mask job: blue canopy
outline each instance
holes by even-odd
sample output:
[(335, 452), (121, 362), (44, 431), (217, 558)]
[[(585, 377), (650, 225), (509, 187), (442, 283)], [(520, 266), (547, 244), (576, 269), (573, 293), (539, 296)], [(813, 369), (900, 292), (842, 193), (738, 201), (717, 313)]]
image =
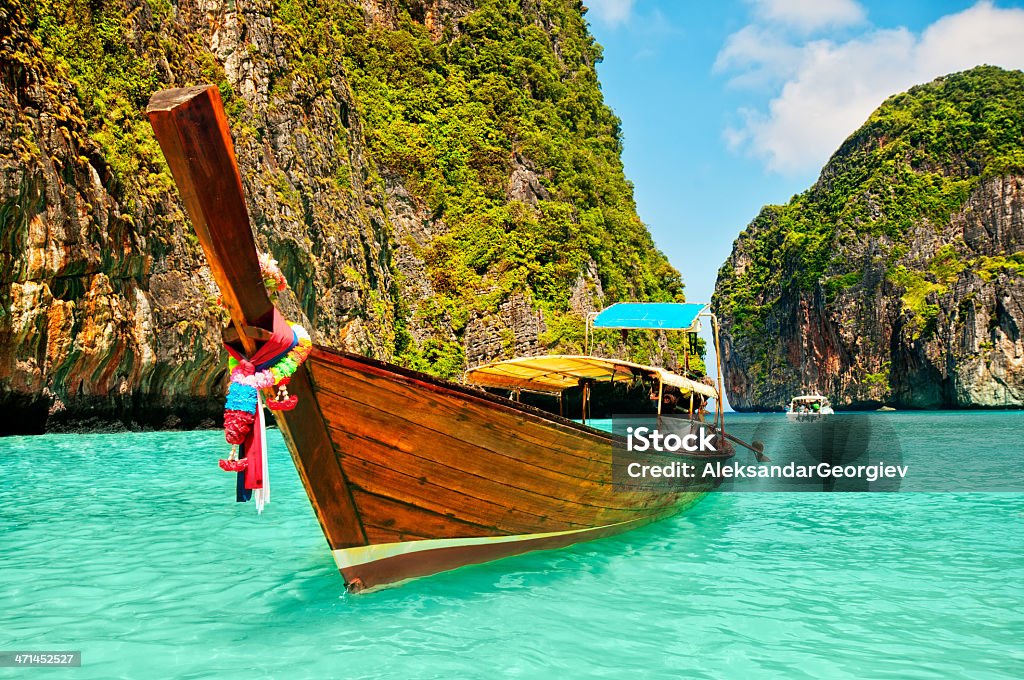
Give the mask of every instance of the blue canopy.
[(593, 321), (594, 328), (645, 329), (680, 330), (696, 330), (697, 318), (708, 307), (705, 303), (616, 303), (600, 312)]

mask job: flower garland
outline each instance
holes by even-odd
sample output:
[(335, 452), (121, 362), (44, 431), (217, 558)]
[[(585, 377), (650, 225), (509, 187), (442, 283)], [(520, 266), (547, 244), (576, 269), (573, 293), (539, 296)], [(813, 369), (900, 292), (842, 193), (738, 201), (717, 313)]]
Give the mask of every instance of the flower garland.
[(265, 286), (268, 292), (272, 297), (277, 293), (286, 290), (288, 286), (286, 279), (280, 269), (276, 260), (272, 258), (270, 254), (264, 253), (260, 253), (258, 259)]
[[(266, 439), (260, 391), (277, 388), (277, 393), (264, 403), (277, 412), (296, 408), (298, 397), (289, 395), (287, 387), (293, 375), (309, 356), (312, 346), (309, 334), (301, 326), (286, 321), (275, 308), (272, 336), (249, 358), (228, 345), (230, 382), (226, 399), (224, 419), (225, 438), (232, 447), (228, 458), (219, 461), (220, 469), (238, 474), (236, 495), (239, 502), (255, 497), (257, 510), (261, 512), (265, 502), (269, 501), (269, 471), (266, 464)], [(261, 274), (269, 296), (274, 300), (277, 293), (287, 289), (287, 283), (276, 261), (268, 255), (260, 254), (259, 259)], [(257, 371), (257, 365), (265, 367)]]
[[(263, 282), (267, 293), (272, 302), (276, 302), (277, 294), (286, 290), (288, 287), (287, 281), (276, 260), (269, 253), (259, 253), (258, 259)], [(218, 306), (226, 311), (227, 307), (222, 296), (218, 296), (216, 301)]]
[(312, 345), (309, 335), (300, 325), (289, 323), (297, 341), (290, 351), (267, 368), (257, 372), (251, 361), (229, 358), (229, 369), (231, 373), (231, 382), (227, 396), (224, 423), (226, 440), (233, 445), (241, 444), (247, 436), (255, 420), (258, 404), (258, 390), (277, 387), (279, 393), (265, 402), (270, 409), (278, 411), (295, 409), (297, 397), (289, 395), (287, 389), (291, 377), (309, 355)]

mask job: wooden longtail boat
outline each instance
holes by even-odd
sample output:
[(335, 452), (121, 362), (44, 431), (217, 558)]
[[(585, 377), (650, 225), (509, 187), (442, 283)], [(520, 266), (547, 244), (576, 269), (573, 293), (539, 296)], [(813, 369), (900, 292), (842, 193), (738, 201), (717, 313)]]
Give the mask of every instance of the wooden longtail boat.
[[(611, 480), (614, 435), (510, 399), (361, 356), (314, 346), (306, 363), (294, 375), (288, 390), (299, 399), (296, 410), (277, 412), (276, 419), (348, 590), (365, 590), (466, 565), (617, 534), (680, 512), (716, 484), (712, 479), (661, 492), (615, 491)], [(274, 310), (264, 286), (228, 126), (216, 87), (206, 86), (162, 91), (152, 97), (147, 112), (247, 356), (271, 328)], [(599, 368), (577, 356), (579, 370), (614, 376), (613, 361)], [(483, 366), (476, 376), (483, 385), (498, 372)], [(733, 455), (719, 429), (720, 458)], [(636, 375), (634, 365), (618, 362), (623, 374)], [(537, 387), (540, 383), (526, 379), (519, 387)], [(717, 397), (718, 391), (703, 385), (703, 392)]]

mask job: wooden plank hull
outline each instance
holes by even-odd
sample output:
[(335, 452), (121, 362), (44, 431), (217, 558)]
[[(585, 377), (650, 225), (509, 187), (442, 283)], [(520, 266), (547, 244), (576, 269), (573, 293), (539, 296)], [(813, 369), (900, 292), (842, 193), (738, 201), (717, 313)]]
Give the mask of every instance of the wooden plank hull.
[[(359, 525), (353, 526), (350, 512), (321, 518), (336, 561), (349, 590), (362, 590), (534, 550), (555, 548), (619, 533), (673, 515), (694, 503), (715, 484), (706, 480), (665, 491), (616, 491), (612, 484), (613, 435), (504, 399), (366, 358), (316, 348), (305, 366)], [(304, 477), (314, 507), (330, 507), (332, 499), (321, 499)], [(331, 542), (330, 536), (361, 536), (366, 541)], [(300, 469), (306, 467), (302, 448), (292, 450)]]

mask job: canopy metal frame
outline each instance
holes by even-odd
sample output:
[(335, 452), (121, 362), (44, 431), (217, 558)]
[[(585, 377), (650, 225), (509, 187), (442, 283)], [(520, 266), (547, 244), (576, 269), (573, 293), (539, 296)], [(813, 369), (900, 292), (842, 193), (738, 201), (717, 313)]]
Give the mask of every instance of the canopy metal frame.
[[(693, 323), (685, 328), (666, 328), (654, 329), (646, 327), (628, 326), (602, 326), (610, 330), (648, 330), (679, 331), (690, 333), (697, 333), (702, 329), (700, 319), (707, 319), (711, 324), (716, 360), (716, 389), (715, 426), (724, 433), (724, 406), (722, 396), (724, 387), (723, 380), (718, 318), (706, 305), (704, 310), (698, 314)], [(586, 317), (585, 340), (585, 353), (593, 355), (594, 333), (595, 329), (594, 322), (601, 312), (589, 312)], [(662, 415), (662, 399), (664, 386), (659, 376), (658, 398), (658, 417)], [(691, 393), (690, 397), (689, 416), (693, 414), (693, 398)], [(689, 350), (688, 346), (685, 351)]]

